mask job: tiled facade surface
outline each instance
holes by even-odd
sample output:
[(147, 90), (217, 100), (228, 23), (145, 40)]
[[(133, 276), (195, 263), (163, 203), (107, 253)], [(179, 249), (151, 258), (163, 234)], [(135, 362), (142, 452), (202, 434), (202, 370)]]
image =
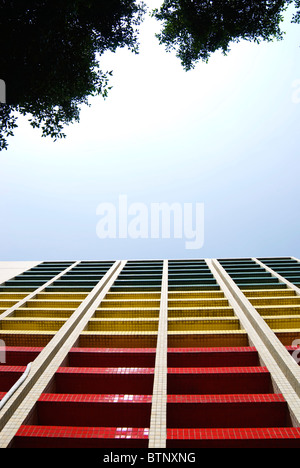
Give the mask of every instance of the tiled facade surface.
[[(300, 291), (300, 261), (293, 257), (265, 258), (101, 261), (22, 262), (0, 262), (0, 406), (0, 448), (46, 447), (111, 448), (300, 448)], [(31, 366), (26, 380), (11, 393), (30, 362)]]
[(25, 270), (32, 268), (40, 263), (41, 262), (35, 261), (37, 262), (31, 261), (0, 261), (0, 281), (1, 283), (6, 281), (18, 275), (24, 271)]

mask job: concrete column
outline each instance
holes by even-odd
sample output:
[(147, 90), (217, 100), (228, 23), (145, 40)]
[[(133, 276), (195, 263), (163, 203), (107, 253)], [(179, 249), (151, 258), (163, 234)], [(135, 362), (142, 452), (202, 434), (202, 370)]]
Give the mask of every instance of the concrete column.
[(55, 281), (73, 268), (80, 263), (80, 261), (76, 261), (71, 265), (51, 279), (35, 290), (19, 301), (0, 315), (0, 320), (11, 315), (13, 315), (14, 311), (20, 307), (21, 307), (28, 301), (33, 298), (39, 293), (43, 291)]
[(217, 260), (215, 259), (209, 261), (210, 268), (234, 310), (241, 323), (248, 335), (251, 345), (255, 347), (258, 352), (262, 365), (266, 366), (270, 373), (276, 393), (282, 393), (288, 405), (293, 425), (296, 427), (300, 427), (300, 369), (298, 365), (260, 315), (235, 283)]
[(110, 269), (82, 302), (81, 304), (45, 347), (39, 354), (32, 364), (29, 375), (26, 380), (6, 404), (0, 412), (0, 448), (8, 448), (20, 426), (32, 414), (35, 405), (38, 399), (53, 378), (56, 371), (61, 364), (76, 341), (82, 331), (119, 274), (126, 262), (124, 261), (116, 261)]
[(167, 420), (166, 422), (167, 412), (167, 360), (168, 320), (168, 261), (164, 259), (161, 293), (160, 310), (157, 343), (155, 366), (151, 413), (149, 437), (149, 448), (165, 448), (166, 444)]
[(272, 276), (277, 278), (280, 281), (286, 284), (288, 288), (293, 289), (297, 295), (300, 295), (300, 289), (295, 285), (282, 276), (274, 270), (266, 265), (262, 262), (256, 258), (252, 258), (253, 262), (254, 261), (268, 271)]

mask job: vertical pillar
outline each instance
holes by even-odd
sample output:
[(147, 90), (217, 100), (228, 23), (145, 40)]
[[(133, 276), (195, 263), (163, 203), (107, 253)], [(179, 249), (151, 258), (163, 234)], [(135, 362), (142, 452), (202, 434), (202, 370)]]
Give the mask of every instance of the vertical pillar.
[(168, 261), (164, 259), (161, 292), (160, 310), (157, 343), (155, 366), (153, 391), (149, 437), (149, 448), (166, 448), (166, 439), (167, 423), (166, 419), (167, 415), (167, 346), (168, 310)]
[(300, 295), (300, 289), (295, 285), (289, 281), (281, 275), (256, 258), (252, 258), (253, 262), (254, 261), (269, 272), (272, 276), (276, 277), (280, 282), (285, 283), (287, 287), (295, 291), (296, 295)]
[(0, 429), (1, 433), (0, 442), (0, 448), (8, 448), (20, 426), (32, 412), (39, 397), (53, 377), (57, 369), (66, 356), (90, 318), (124, 266), (125, 261), (116, 261), (99, 282), (86, 297), (81, 304), (71, 316), (39, 354), (32, 364), (29, 375), (26, 380), (7, 403), (0, 413)]
[(68, 267), (63, 270), (55, 276), (46, 282), (41, 286), (35, 290), (30, 293), (22, 299), (14, 304), (12, 307), (8, 308), (5, 312), (0, 315), (0, 319), (13, 315), (14, 311), (20, 307), (25, 306), (26, 302), (32, 299), (38, 294), (43, 291), (49, 286), (52, 284), (80, 263), (80, 261), (75, 261), (77, 262), (74, 262)]
[(254, 307), (218, 261), (214, 258), (210, 263), (210, 267), (222, 289), (233, 306), (236, 314), (243, 325), (247, 333), (252, 344), (258, 351), (260, 358), (268, 369), (279, 392), (283, 394), (289, 406), (291, 418), (295, 426), (299, 427), (300, 423), (300, 404), (299, 400), (300, 390), (300, 370), (298, 365), (285, 348)]

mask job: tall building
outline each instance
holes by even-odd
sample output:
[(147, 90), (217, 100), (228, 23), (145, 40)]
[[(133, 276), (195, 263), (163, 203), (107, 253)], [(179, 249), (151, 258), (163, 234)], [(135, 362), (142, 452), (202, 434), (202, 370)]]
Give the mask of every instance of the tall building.
[(300, 448), (300, 283), (300, 260), (293, 257), (279, 258), (190, 259), (180, 260), (21, 262), (0, 262), (0, 448), (84, 447), (127, 448)]

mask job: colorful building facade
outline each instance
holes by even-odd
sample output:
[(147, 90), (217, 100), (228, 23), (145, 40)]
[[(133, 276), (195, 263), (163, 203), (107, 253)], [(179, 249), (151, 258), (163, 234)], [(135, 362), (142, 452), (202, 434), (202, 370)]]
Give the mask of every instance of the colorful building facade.
[(0, 448), (171, 448), (300, 448), (300, 291), (300, 260), (293, 257), (274, 258), (247, 258), (213, 259), (26, 262), (0, 262)]

